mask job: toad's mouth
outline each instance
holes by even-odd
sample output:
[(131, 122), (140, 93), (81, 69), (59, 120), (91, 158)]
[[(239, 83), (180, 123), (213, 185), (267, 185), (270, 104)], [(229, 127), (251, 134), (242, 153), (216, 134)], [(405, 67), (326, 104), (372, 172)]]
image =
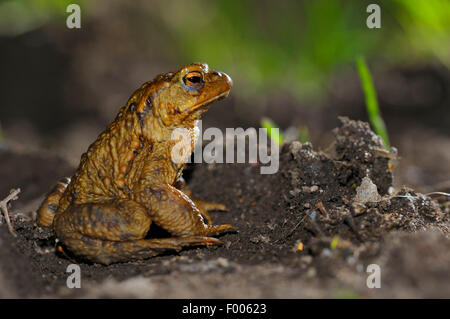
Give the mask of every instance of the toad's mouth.
[(199, 103), (193, 106), (189, 112), (190, 115), (191, 113), (208, 106), (212, 103), (219, 100), (225, 99), (229, 94), (230, 90), (227, 90), (222, 93), (215, 96), (205, 101)]

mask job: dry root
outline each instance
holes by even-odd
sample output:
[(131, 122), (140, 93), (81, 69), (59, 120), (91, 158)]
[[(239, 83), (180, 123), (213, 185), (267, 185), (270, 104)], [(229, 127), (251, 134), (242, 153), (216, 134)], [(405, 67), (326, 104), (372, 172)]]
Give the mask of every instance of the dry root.
[(3, 214), (7, 224), (9, 232), (12, 234), (10, 235), (16, 236), (16, 235), (12, 226), (11, 223), (8, 211), (8, 202), (19, 199), (18, 198), (18, 194), (22, 191), (18, 188), (19, 189), (12, 189), (7, 197), (1, 201), (0, 202), (0, 208)]

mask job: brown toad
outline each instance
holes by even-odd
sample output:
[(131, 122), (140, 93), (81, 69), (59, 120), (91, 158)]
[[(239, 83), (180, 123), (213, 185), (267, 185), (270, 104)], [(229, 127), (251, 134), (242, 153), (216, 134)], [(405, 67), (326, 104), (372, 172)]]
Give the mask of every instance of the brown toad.
[[(172, 161), (171, 152), (177, 141), (170, 137), (176, 128), (187, 129), (193, 137), (196, 122), (212, 102), (227, 96), (232, 86), (232, 79), (226, 74), (210, 70), (206, 64), (195, 63), (187, 66), (176, 72), (163, 74), (144, 84), (134, 93), (115, 119), (82, 156), (79, 167), (71, 179), (67, 178), (58, 183), (38, 209), (37, 221), (40, 226), (53, 226), (57, 238), (65, 250), (82, 259), (103, 264), (147, 258), (169, 250), (178, 250), (188, 246), (222, 244), (220, 240), (210, 237), (231, 229), (231, 225), (213, 225), (207, 210), (225, 210), (225, 205), (191, 200), (187, 194), (177, 189), (186, 161)], [(173, 237), (157, 239), (145, 239), (152, 222), (170, 233)], [(193, 152), (194, 142), (188, 144), (188, 153)]]

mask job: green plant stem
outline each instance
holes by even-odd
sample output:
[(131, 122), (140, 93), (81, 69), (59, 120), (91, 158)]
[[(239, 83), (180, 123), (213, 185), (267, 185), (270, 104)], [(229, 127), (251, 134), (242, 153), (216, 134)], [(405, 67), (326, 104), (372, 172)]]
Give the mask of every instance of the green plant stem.
[(366, 107), (371, 125), (375, 131), (382, 139), (385, 145), (386, 149), (389, 149), (390, 145), (387, 131), (386, 126), (383, 119), (380, 114), (378, 102), (371, 74), (363, 57), (358, 57), (356, 63), (357, 61), (357, 67), (361, 81), (361, 84), (365, 95)]
[[(275, 124), (268, 118), (262, 118), (261, 121), (261, 126), (267, 130), (267, 133), (269, 137), (273, 140), (279, 145), (281, 145), (283, 141), (283, 136), (281, 132)], [(273, 129), (278, 129), (276, 130)]]

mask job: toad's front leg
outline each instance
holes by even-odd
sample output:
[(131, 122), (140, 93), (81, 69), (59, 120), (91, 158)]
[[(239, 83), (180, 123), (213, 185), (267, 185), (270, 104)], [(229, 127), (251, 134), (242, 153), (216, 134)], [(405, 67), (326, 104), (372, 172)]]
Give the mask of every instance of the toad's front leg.
[(167, 184), (159, 185), (152, 185), (151, 184), (143, 187), (133, 199), (148, 209), (148, 212), (153, 222), (175, 236), (206, 236), (217, 235), (233, 228), (231, 224), (217, 225), (210, 223), (206, 224), (200, 211), (189, 197), (181, 191), (172, 186)]
[(202, 216), (205, 217), (209, 224), (213, 224), (212, 218), (210, 216), (208, 212), (213, 211), (228, 211), (227, 207), (223, 204), (214, 202), (209, 202), (197, 199), (192, 196), (192, 192), (188, 189), (184, 179), (180, 177), (173, 186), (185, 194), (194, 202), (195, 206), (199, 209)]

